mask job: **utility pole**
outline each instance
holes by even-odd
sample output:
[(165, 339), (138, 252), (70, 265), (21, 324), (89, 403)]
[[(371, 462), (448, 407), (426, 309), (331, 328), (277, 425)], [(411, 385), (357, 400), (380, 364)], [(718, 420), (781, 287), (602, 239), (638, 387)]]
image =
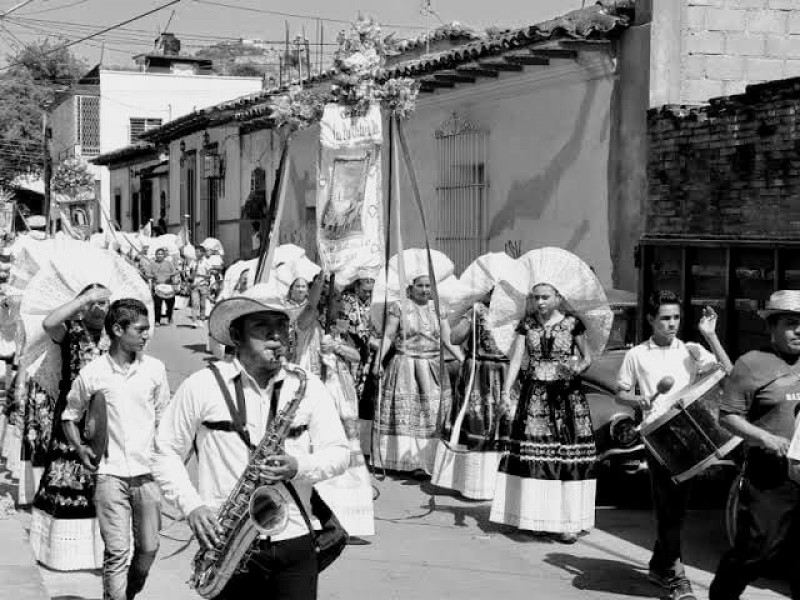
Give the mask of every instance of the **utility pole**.
[(50, 152), (50, 140), (52, 135), (52, 131), (49, 121), (49, 115), (46, 110), (43, 114), (43, 156), (44, 166), (43, 170), (44, 190), (44, 215), (46, 219), (46, 232), (52, 235), (54, 232), (54, 223), (51, 216), (52, 210), (52, 195), (51, 190), (52, 168), (52, 162)]

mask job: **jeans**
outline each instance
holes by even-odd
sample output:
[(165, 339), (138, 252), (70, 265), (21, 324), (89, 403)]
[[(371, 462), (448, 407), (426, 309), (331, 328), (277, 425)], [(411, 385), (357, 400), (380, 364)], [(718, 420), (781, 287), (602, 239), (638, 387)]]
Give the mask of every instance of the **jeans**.
[[(737, 517), (737, 532), (733, 547), (722, 558), (709, 591), (709, 600), (738, 600), (748, 584), (765, 574), (766, 566), (777, 562), (790, 584), (792, 600), (800, 600), (800, 499), (800, 487), (788, 478), (786, 459), (771, 457), (751, 460), (752, 455), (758, 452), (751, 450), (739, 493), (739, 509)], [(784, 563), (778, 563), (782, 558)]]
[(154, 316), (155, 323), (160, 323), (162, 316), (162, 305), (166, 305), (166, 317), (168, 322), (172, 322), (175, 303), (175, 297), (167, 298), (165, 299), (153, 294), (155, 318)]
[(234, 575), (221, 593), (214, 600), (243, 600), (249, 598), (268, 598), (278, 600), (316, 600), (317, 596), (318, 570), (316, 552), (310, 536), (306, 536), (273, 543), (263, 542), (261, 548), (255, 552), (248, 565), (248, 570)]
[(671, 582), (675, 582), (685, 578), (685, 570), (681, 558), (681, 532), (687, 511), (690, 488), (689, 482), (676, 484), (667, 470), (657, 459), (648, 452), (647, 459), (651, 481), (652, 499), (656, 515), (657, 529), (657, 536), (649, 566), (651, 570)]
[[(161, 522), (161, 512), (159, 488), (150, 475), (128, 478), (124, 478), (107, 475), (98, 475), (94, 501), (101, 534), (105, 546), (103, 568), (103, 600), (130, 600), (141, 591), (159, 547), (159, 533)], [(130, 559), (130, 567), (126, 566), (129, 558), (131, 533), (133, 536), (133, 555)]]

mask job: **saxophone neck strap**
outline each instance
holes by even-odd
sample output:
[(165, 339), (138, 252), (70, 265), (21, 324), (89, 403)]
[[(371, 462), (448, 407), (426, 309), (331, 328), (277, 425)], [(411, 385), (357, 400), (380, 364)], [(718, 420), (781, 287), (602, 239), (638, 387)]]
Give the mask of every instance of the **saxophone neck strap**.
[(232, 396), (216, 364), (210, 363), (208, 367), (214, 375), (231, 416), (233, 427), (236, 432), (251, 451), (254, 449), (248, 432), (246, 428), (247, 418), (241, 374), (237, 374), (233, 380), (234, 387), (238, 408), (234, 403)]
[[(214, 375), (231, 416), (233, 429), (247, 446), (251, 452), (255, 449), (246, 427), (247, 415), (241, 373), (236, 375), (233, 380), (236, 402), (235, 406), (229, 389), (224, 380), (216, 364), (210, 363), (208, 367)], [(275, 418), (283, 382), (279, 380), (274, 383), (270, 402), (269, 423)]]
[(309, 531), (310, 536), (317, 552), (319, 552), (318, 539), (317, 533), (313, 526), (310, 516), (295, 487), (291, 481), (284, 481), (283, 483), (298, 508), (305, 523)]

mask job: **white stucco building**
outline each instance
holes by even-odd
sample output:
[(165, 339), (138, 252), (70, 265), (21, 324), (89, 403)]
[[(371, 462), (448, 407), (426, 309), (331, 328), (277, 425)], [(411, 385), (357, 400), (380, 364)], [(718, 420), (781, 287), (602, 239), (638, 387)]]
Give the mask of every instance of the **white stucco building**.
[[(51, 137), (51, 155), (55, 164), (68, 157), (81, 156), (89, 160), (101, 154), (135, 143), (143, 132), (199, 109), (235, 97), (258, 92), (263, 87), (260, 77), (225, 77), (213, 75), (210, 70), (211, 61), (180, 55), (166, 44), (164, 52), (135, 56), (138, 70), (124, 71), (95, 67), (75, 86), (60, 95), (50, 109)], [(118, 213), (113, 199), (119, 195), (112, 187), (108, 170), (105, 166), (90, 165), (96, 175), (97, 193), (107, 214), (125, 228), (138, 228), (151, 218), (158, 220), (162, 210), (169, 213), (169, 196), (143, 190), (138, 205), (128, 207), (127, 213)]]

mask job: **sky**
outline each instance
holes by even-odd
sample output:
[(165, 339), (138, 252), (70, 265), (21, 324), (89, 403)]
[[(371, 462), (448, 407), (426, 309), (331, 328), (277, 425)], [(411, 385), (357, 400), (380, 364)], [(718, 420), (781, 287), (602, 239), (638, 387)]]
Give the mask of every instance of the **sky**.
[[(182, 40), (184, 52), (193, 54), (199, 47), (221, 39), (244, 39), (283, 40), (288, 21), (291, 38), (304, 32), (311, 41), (319, 41), (316, 17), (331, 20), (322, 22), (324, 44), (320, 46), (327, 58), (333, 51), (336, 34), (361, 11), (377, 19), (387, 31), (397, 30), (398, 37), (408, 37), (439, 25), (455, 21), (479, 29), (494, 25), (510, 27), (536, 23), (580, 7), (584, 4), (593, 4), (592, 0), (261, 0), (182, 0), (178, 4), (72, 48), (77, 55), (91, 64), (97, 64), (103, 51), (103, 64), (132, 65), (131, 55), (152, 50), (152, 41), (166, 26)], [(32, 0), (0, 21), (0, 64), (6, 64), (16, 45), (48, 36), (75, 40), (167, 3), (168, 0)], [(24, 0), (0, 0), (0, 13), (4, 13)], [(425, 17), (421, 8), (429, 2), (434, 14)], [(261, 11), (297, 15), (291, 17)]]

